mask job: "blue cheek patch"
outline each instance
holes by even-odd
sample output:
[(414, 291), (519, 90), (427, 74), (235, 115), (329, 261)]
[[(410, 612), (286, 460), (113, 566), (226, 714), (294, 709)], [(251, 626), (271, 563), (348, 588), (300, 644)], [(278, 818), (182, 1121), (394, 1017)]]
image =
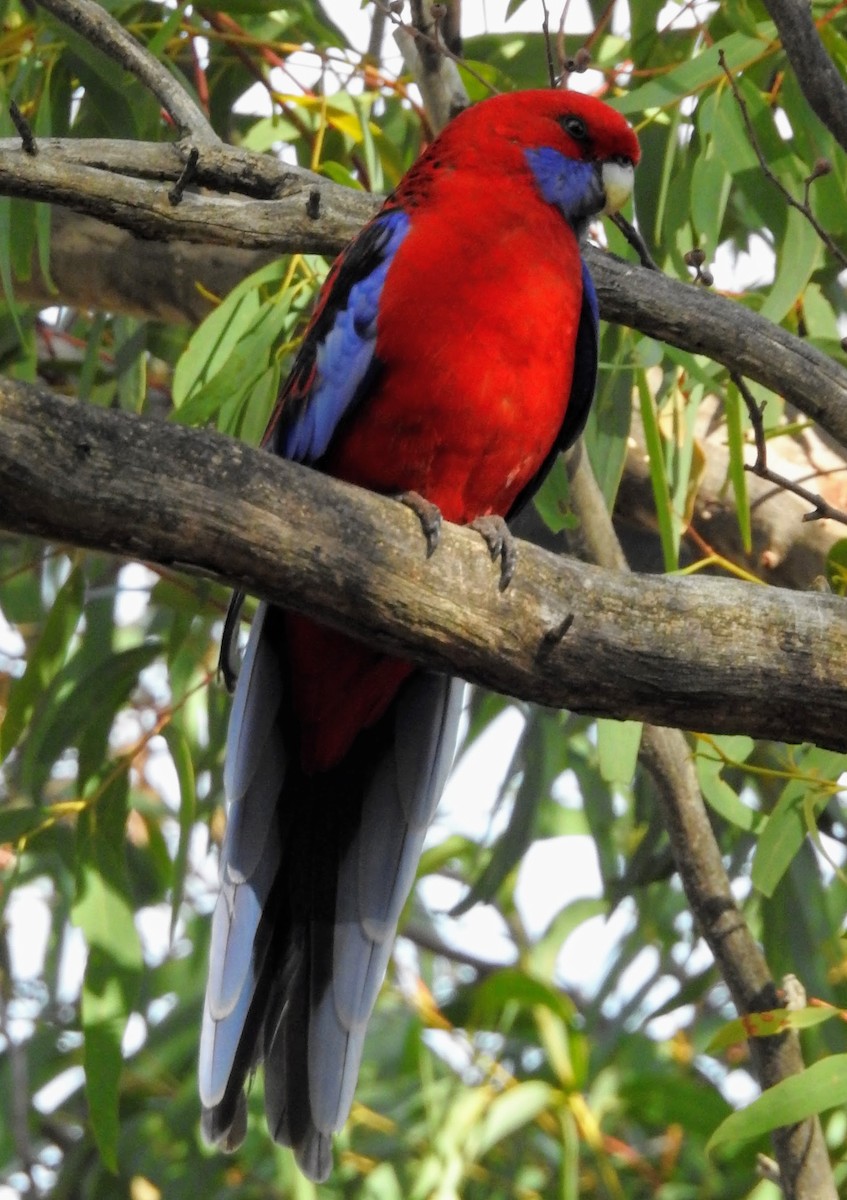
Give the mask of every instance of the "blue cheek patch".
[[(315, 462), (325, 454), (338, 425), (357, 399), (360, 388), (374, 359), (380, 297), (392, 260), (409, 229), (409, 216), (401, 210), (393, 210), (379, 221), (385, 233), (372, 268), (350, 288), (345, 307), (339, 309), (328, 333), (316, 349), (315, 378), (308, 401), (299, 417), (287, 431), (280, 450), (284, 457), (306, 463)], [(332, 294), (326, 304), (332, 305)]]
[(525, 156), (541, 193), (546, 202), (559, 208), (567, 219), (574, 222), (581, 222), (589, 214), (600, 210), (603, 202), (597, 203), (601, 187), (593, 164), (569, 158), (550, 147), (526, 149)]

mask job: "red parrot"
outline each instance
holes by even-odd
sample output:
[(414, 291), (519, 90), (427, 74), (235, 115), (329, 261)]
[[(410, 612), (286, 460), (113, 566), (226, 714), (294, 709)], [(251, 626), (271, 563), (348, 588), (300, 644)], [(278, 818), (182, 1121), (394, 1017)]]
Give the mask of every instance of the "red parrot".
[[(619, 208), (629, 194), (640, 149), (633, 131), (617, 112), (594, 98), (568, 91), (540, 90), (495, 96), (459, 114), (412, 167), (379, 212), (336, 260), (265, 435), (269, 450), (388, 496), (415, 494), (418, 509), (454, 522), (479, 524), (493, 552), (503, 552), (499, 527), (529, 499), (557, 454), (579, 436), (592, 398), (597, 368), (597, 300), (579, 246), (592, 217)], [(400, 913), (413, 883), (423, 840), (452, 764), (462, 684), (386, 656), (309, 621), (262, 603), (254, 619), (233, 703), (224, 773), (229, 809), (213, 935), (199, 1062), (204, 1131), (208, 1139), (232, 1149), (244, 1137), (246, 1077), (263, 1062), (267, 1120), (274, 1140), (292, 1147), (302, 1171), (317, 1180), (330, 1173), (332, 1133), (343, 1126), (352, 1103), (366, 1027), (385, 973)]]

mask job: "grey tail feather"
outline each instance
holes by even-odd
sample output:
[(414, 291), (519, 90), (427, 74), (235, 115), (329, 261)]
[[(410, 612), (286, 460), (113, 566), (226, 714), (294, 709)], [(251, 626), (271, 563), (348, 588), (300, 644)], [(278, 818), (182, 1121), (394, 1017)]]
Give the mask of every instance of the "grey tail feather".
[(325, 773), (307, 776), (285, 743), (293, 721), (286, 699), (283, 613), (262, 604), (257, 612), (237, 687), (228, 736), (226, 782), (230, 809), (221, 867), (221, 890), (214, 920), (200, 1059), (200, 1087), (204, 1135), (212, 1142), (233, 1150), (244, 1136), (246, 1117), (243, 1089), (251, 1070), (264, 1061), (266, 1118), (275, 1141), (292, 1147), (303, 1173), (318, 1181), (326, 1178), (331, 1168), (331, 1135), (343, 1126), (352, 1102), (368, 1022), (387, 967), (400, 913), (412, 886), (424, 839), (452, 763), (464, 684), (426, 671), (410, 676), (381, 720), (360, 734), (343, 762)]

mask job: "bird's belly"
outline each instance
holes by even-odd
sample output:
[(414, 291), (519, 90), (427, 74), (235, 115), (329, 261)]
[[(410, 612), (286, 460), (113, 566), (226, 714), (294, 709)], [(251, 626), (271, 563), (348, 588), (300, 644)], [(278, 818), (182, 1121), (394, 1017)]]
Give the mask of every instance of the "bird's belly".
[[(484, 287), (472, 267), (445, 289), (443, 265), (398, 257), (394, 268), (408, 273), (381, 312), (376, 351), (382, 368), (379, 380), (337, 435), (320, 466), (329, 474), (385, 494), (415, 491), (437, 505), (447, 520), (464, 524), (486, 514), (505, 515), (542, 466), (562, 427), (573, 374), (575, 341), (583, 298), (577, 243), (571, 234), (542, 262), (519, 253), (520, 246), (502, 244), (477, 264), (480, 272), (500, 256), (498, 287)], [(306, 770), (321, 770), (341, 760), (358, 732), (379, 718), (412, 668), (297, 618), (290, 625), (296, 699), (301, 716), (301, 753)]]
[(381, 388), (366, 401), (367, 410), (339, 440), (326, 465), (331, 474), (377, 491), (390, 494), (414, 489), (439, 507), (446, 519), (463, 524), (488, 513), (506, 515), (517, 496), (539, 471), (559, 433), (565, 413), (573, 365), (566, 346), (560, 346), (529, 370), (487, 356), (470, 363), (466, 371), (454, 360), (439, 370), (434, 364), (423, 382), (415, 368), (392, 370)]

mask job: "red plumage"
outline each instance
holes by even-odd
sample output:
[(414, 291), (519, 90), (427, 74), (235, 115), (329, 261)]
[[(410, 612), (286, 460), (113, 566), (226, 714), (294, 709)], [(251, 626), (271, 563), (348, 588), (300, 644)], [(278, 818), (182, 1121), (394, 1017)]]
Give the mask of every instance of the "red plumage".
[[(542, 197), (524, 156), (527, 147), (574, 143), (557, 123), (558, 113), (591, 115), (594, 158), (624, 155), (636, 162), (639, 148), (630, 128), (613, 110), (579, 93), (518, 92), (466, 111), (452, 122), (403, 180), (385, 208), (399, 207), (411, 214), (411, 226), (390, 267), (380, 301), (375, 352), (385, 371), (354, 420), (339, 434), (323, 465), (328, 474), (382, 493), (416, 492), (438, 506), (446, 520), (463, 524), (490, 513), (506, 517), (517, 496), (538, 473), (565, 420), (573, 370), (577, 328), (583, 306), (579, 244), (572, 226)], [(291, 648), (304, 763), (311, 769), (326, 769), (340, 760), (361, 728), (375, 721), (410, 671), (301, 619), (291, 620)]]
[[(269, 429), (267, 446), (340, 478), (386, 494), (415, 491), (437, 506), (447, 520), (466, 524), (484, 516), (510, 517), (537, 485), (556, 453), (578, 436), (590, 402), (596, 364), (596, 301), (580, 259), (579, 238), (589, 218), (624, 198), (639, 154), (636, 137), (618, 113), (588, 96), (551, 90), (499, 96), (462, 113), (435, 141), (332, 270)], [(228, 791), (232, 802), (212, 954), (200, 1060), (206, 1132), (215, 1140), (237, 1141), (242, 1085), (252, 1064), (265, 1058), (267, 1115), (275, 1138), (293, 1146), (303, 1168), (317, 1178), (329, 1171), (329, 1136), (346, 1119), (366, 1026), (425, 832), (448, 770), (458, 705), (456, 688), (300, 617), (262, 610), (254, 627), (231, 723)]]

